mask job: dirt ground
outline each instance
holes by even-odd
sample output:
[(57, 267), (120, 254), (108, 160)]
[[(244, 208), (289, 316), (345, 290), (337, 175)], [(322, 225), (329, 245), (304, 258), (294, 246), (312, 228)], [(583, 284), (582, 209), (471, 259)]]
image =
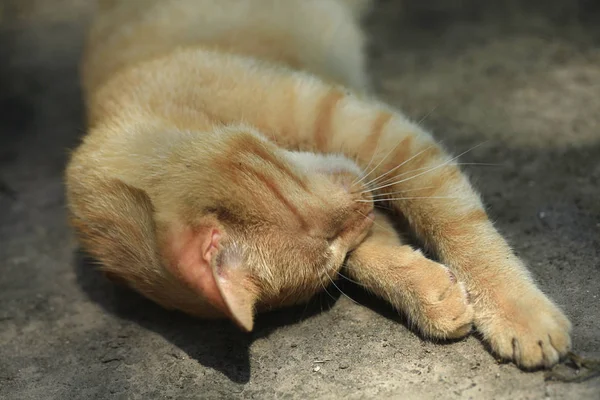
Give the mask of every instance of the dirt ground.
[[(148, 301), (108, 283), (79, 252), (67, 225), (61, 176), (67, 155), (84, 131), (76, 67), (90, 8), (87, 0), (3, 0), (0, 9), (0, 399), (193, 398), (335, 398), (468, 399), (600, 399), (600, 377), (576, 384), (545, 381), (543, 372), (524, 373), (511, 364), (499, 364), (475, 336), (449, 345), (420, 340), (393, 311), (348, 284), (342, 289), (360, 305), (331, 290), (307, 306), (261, 316), (252, 335), (243, 335), (227, 322), (209, 323), (162, 310)], [(381, 96), (427, 126), (456, 154), (487, 141), (461, 158), (464, 162), (499, 164), (495, 166), (464, 166), (484, 196), (495, 222), (530, 267), (543, 289), (562, 306), (574, 324), (574, 351), (590, 357), (600, 358), (600, 3), (594, 0), (418, 1), (381, 1), (366, 23), (372, 39), (371, 54), (373, 76)]]

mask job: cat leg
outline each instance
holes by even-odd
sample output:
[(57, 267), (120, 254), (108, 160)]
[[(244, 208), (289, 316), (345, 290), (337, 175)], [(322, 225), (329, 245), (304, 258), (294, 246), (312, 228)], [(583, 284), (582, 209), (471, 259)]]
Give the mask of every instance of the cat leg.
[(345, 268), (345, 274), (374, 294), (386, 300), (395, 308), (406, 315), (410, 324), (429, 337), (445, 339), (462, 337), (470, 332), (473, 319), (473, 307), (469, 304), (468, 295), (465, 287), (448, 268), (427, 258), (418, 250), (404, 244), (385, 215), (377, 212), (371, 235), (357, 248), (349, 254)]
[[(455, 161), (425, 132), (396, 115), (382, 128), (379, 137), (382, 148), (390, 150), (375, 158), (375, 163), (382, 163), (366, 180), (373, 189), (375, 201), (386, 203), (405, 216), (411, 227), (424, 244), (438, 255), (440, 260), (454, 271), (460, 280), (464, 282), (472, 298), (475, 311), (474, 323), (496, 354), (505, 359), (511, 359), (524, 368), (548, 367), (553, 365), (571, 348), (570, 336), (571, 324), (561, 311), (537, 286), (522, 262), (489, 220), (479, 197)], [(365, 140), (363, 146), (371, 145)], [(383, 159), (388, 152), (389, 158)]]

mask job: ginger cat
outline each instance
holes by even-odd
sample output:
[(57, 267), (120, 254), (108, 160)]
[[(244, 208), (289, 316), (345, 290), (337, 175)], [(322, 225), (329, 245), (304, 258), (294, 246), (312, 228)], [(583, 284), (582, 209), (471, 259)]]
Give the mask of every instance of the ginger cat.
[[(247, 331), (252, 329), (254, 312), (305, 302), (337, 276), (340, 270), (408, 316), (416, 328), (432, 338), (457, 338), (469, 333), (473, 323), (496, 354), (527, 368), (552, 366), (569, 350), (571, 325), (561, 311), (538, 289), (526, 269), (488, 219), (481, 201), (454, 161), (427, 132), (390, 107), (370, 98), (359, 18), (368, 7), (368, 0), (101, 0), (85, 54), (82, 72), (89, 123), (88, 133), (72, 156), (65, 175), (71, 221), (85, 250), (96, 257), (109, 277), (123, 282), (161, 305), (202, 317), (229, 317)], [(383, 203), (405, 218), (416, 236), (439, 257), (442, 266), (401, 241), (389, 218), (373, 207)]]

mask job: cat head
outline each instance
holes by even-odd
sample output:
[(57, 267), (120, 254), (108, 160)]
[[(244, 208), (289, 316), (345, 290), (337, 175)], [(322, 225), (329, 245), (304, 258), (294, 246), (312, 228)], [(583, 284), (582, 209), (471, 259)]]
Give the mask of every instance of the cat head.
[(213, 145), (216, 151), (198, 161), (197, 151), (191, 147), (180, 155), (186, 167), (175, 179), (180, 186), (170, 188), (173, 198), (177, 198), (170, 212), (158, 209), (161, 231), (160, 249), (167, 269), (189, 288), (246, 330), (252, 330), (254, 313), (258, 309), (268, 309), (305, 301), (333, 280), (348, 253), (368, 235), (374, 217), (372, 204), (368, 200), (368, 193), (360, 182), (361, 171), (354, 162), (342, 156), (287, 151), (251, 132), (237, 132)]

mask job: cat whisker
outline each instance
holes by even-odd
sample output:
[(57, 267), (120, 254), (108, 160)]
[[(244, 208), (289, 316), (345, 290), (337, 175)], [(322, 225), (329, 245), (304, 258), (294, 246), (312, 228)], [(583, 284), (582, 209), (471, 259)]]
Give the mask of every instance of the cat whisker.
[[(369, 172), (361, 178), (362, 179), (357, 182), (363, 181), (361, 180), (364, 179), (372, 173), (377, 170), (378, 167), (389, 157), (392, 152), (396, 150), (396, 149), (402, 142), (403, 141), (399, 139), (396, 145), (384, 156), (376, 166), (372, 168), (370, 172)], [(420, 137), (421, 133), (418, 134), (416, 138), (418, 139)]]
[[(395, 179), (408, 174), (429, 169), (431, 167), (423, 167), (425, 168), (420, 168), (412, 170), (407, 171), (378, 183), (381, 185), (391, 182)], [(469, 165), (476, 166), (503, 166), (503, 164), (497, 163), (475, 163), (468, 162), (464, 163), (457, 163), (454, 165), (459, 166)], [(377, 189), (370, 188), (359, 193), (365, 193), (370, 192)]]
[(394, 192), (385, 193), (373, 194), (372, 193), (371, 198), (374, 198), (386, 196), (399, 194), (429, 189), (435, 189), (434, 185), (429, 187), (417, 188), (410, 189)]
[(369, 200), (355, 200), (356, 202), (360, 202), (369, 203), (393, 201), (400, 200), (426, 199), (463, 199), (462, 197), (452, 196), (425, 196), (421, 197), (406, 197), (388, 198)]
[[(385, 160), (391, 153), (393, 149), (389, 152), (388, 152), (380, 162), (370, 170), (367, 172), (365, 167), (365, 174), (357, 181), (352, 184), (354, 185), (359, 183), (373, 173)], [(370, 162), (369, 166), (375, 158), (376, 153), (374, 152)]]
[[(384, 226), (380, 224), (375, 221), (373, 221), (373, 224), (390, 233), (396, 234), (396, 232), (391, 230)], [(357, 210), (356, 210), (357, 212), (366, 218), (367, 218), (367, 215)], [(372, 202), (372, 199), (371, 201), (368, 202)]]
[(479, 147), (488, 142), (489, 141), (485, 141), (481, 143), (450, 159), (436, 166), (430, 168), (425, 171), (420, 173), (401, 180), (384, 185), (375, 188), (371, 188), (371, 191), (379, 190), (384, 188), (402, 183), (408, 181), (425, 174), (433, 171), (444, 166), (448, 165), (460, 157), (478, 147)]
[[(383, 135), (380, 135), (377, 141), (376, 147), (367, 166), (364, 168), (365, 174), (356, 181), (354, 181), (352, 185), (357, 184), (359, 183), (373, 172), (377, 167), (372, 168), (374, 169), (369, 170), (369, 168), (375, 159), (375, 157), (377, 154), (379, 150), (379, 146)], [(399, 140), (396, 146), (401, 142)], [(386, 156), (386, 157), (389, 156), (389, 152)]]
[[(380, 180), (380, 179), (398, 169), (410, 161), (414, 159), (432, 147), (430, 146), (425, 149), (414, 155), (397, 166), (381, 175), (373, 179), (368, 182), (363, 184), (363, 186), (367, 186), (371, 184)], [(483, 163), (476, 163), (458, 163), (455, 165), (468, 165), (491, 166), (500, 166), (503, 164)], [(386, 183), (400, 176), (413, 172), (428, 168), (420, 168), (411, 171), (407, 171), (401, 174), (379, 183)], [(367, 174), (365, 175), (357, 181), (354, 181), (351, 186), (360, 183), (366, 176), (371, 174), (374, 171), (372, 170)], [(369, 163), (365, 169), (368, 169), (372, 162), (376, 153), (374, 152)], [(431, 113), (437, 106), (436, 105), (425, 117)], [(475, 147), (468, 150), (469, 151), (474, 149)], [(378, 149), (379, 143), (379, 139), (377, 147)], [(373, 168), (375, 169), (380, 165), (379, 165)], [(421, 122), (419, 120), (418, 124)], [(387, 156), (385, 157), (389, 156), (389, 152)], [(360, 193), (367, 192), (364, 191)]]
[(425, 121), (438, 107), (438, 105), (436, 105), (415, 124), (419, 125)]
[[(373, 162), (377, 153), (379, 149), (379, 147), (381, 136), (380, 136), (377, 143), (376, 147), (367, 165), (364, 169), (365, 172), (369, 170), (369, 168)], [(368, 174), (366, 174), (359, 178), (358, 177), (352, 182), (351, 187), (361, 182), (367, 175), (371, 173), (370, 171)], [(357, 153), (356, 158), (358, 158), (358, 154)]]
[[(336, 300), (337, 300), (327, 289), (325, 285), (319, 279), (319, 282), (321, 286), (324, 290), (329, 296), (329, 297), (335, 301)], [(332, 279), (330, 278), (329, 278), (330, 280)], [(321, 305), (322, 307), (322, 304)]]
[(350, 300), (354, 303), (360, 305), (360, 304), (349, 296), (339, 288), (339, 287), (334, 281), (327, 273), (326, 275), (334, 287), (344, 296)]
[[(426, 169), (424, 168), (420, 168), (418, 169), (410, 170), (389, 178), (383, 181), (383, 182), (379, 181), (378, 184), (384, 184), (393, 180), (400, 176), (406, 175), (412, 171), (416, 171)], [(404, 165), (409, 161), (413, 159), (421, 154), (425, 151), (429, 149), (431, 146), (429, 146), (429, 147), (425, 149), (414, 155), (400, 164), (400, 166)], [(370, 181), (369, 184), (379, 180), (375, 179), (377, 180)], [(394, 167), (394, 171), (395, 170), (399, 167)], [(440, 140), (440, 146), (442, 142)], [(390, 172), (392, 171), (388, 171), (388, 173)], [(383, 177), (382, 175), (380, 178)]]
[[(415, 172), (426, 170), (432, 167), (426, 167), (424, 168), (420, 168), (403, 172), (404, 173), (400, 173), (381, 182), (378, 182), (379, 185), (384, 185), (388, 183), (398, 179), (398, 178), (409, 174)], [(362, 192), (363, 193), (369, 192), (371, 191), (378, 190), (380, 186), (373, 188), (371, 188)]]
[(360, 282), (354, 280), (350, 278), (338, 271), (337, 274), (337, 275), (346, 280), (362, 287), (367, 288), (367, 286)]
[(367, 186), (377, 181), (393, 172), (422, 154), (426, 151), (430, 149), (432, 146), (430, 146), (417, 153), (395, 167), (391, 169), (387, 172), (364, 184), (364, 186)]

